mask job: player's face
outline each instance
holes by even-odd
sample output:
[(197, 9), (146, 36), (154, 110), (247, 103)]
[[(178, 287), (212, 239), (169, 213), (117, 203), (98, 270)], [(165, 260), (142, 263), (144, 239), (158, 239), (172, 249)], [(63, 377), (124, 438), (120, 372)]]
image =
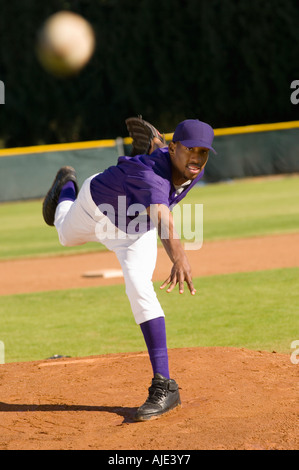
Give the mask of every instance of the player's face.
[(169, 152), (172, 163), (172, 180), (175, 185), (180, 185), (189, 180), (195, 179), (203, 169), (208, 161), (209, 153), (209, 149), (202, 147), (194, 147), (190, 148), (186, 147), (179, 142), (174, 143), (172, 141), (169, 145)]

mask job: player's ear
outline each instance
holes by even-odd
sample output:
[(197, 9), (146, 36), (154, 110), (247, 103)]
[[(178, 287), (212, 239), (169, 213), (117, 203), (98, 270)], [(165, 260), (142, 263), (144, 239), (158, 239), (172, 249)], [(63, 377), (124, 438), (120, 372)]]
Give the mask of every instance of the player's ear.
[(175, 152), (176, 144), (175, 142), (171, 141), (168, 146), (168, 148), (170, 156), (173, 156), (174, 152)]

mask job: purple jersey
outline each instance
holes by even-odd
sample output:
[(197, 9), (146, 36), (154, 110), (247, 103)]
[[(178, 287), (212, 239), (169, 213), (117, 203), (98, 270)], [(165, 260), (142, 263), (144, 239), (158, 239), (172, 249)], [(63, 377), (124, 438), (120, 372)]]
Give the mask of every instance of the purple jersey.
[(172, 167), (170, 158), (167, 147), (155, 151), (150, 155), (138, 155), (134, 157), (129, 157), (125, 156), (119, 157), (117, 165), (110, 167), (103, 172), (95, 176), (91, 181), (90, 188), (92, 199), (102, 212), (104, 212), (117, 227), (128, 233), (143, 232), (150, 229), (151, 225), (148, 216), (145, 216), (147, 221), (145, 225), (140, 223), (138, 227), (131, 223), (137, 217), (147, 208), (153, 204), (163, 204), (172, 209), (178, 202), (182, 200), (193, 186), (202, 178), (204, 170), (178, 195), (176, 195), (176, 190), (172, 183)]

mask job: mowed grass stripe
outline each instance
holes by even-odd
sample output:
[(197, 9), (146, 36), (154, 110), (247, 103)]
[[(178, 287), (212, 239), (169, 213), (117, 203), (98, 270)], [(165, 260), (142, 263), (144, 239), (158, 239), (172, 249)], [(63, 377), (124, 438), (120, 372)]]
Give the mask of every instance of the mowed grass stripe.
[[(159, 290), (159, 284), (155, 284), (157, 294), (166, 314), (168, 344), (170, 348), (216, 346), (239, 347), (289, 353), (292, 341), (299, 340), (299, 299), (298, 284), (299, 268), (285, 269), (206, 277), (193, 279), (198, 294), (191, 296), (187, 291), (181, 296), (177, 290), (169, 294)], [(135, 324), (123, 285), (114, 286), (28, 294), (1, 297), (0, 310), (0, 341), (4, 341), (6, 362), (41, 360), (56, 354), (68, 355), (74, 357), (113, 353), (146, 350), (139, 327)]]
[[(272, 179), (237, 180), (233, 182), (196, 186), (180, 204), (182, 219), (185, 223), (189, 222), (184, 216), (184, 204), (191, 204), (191, 216), (190, 229), (194, 228), (194, 204), (203, 204), (203, 235), (205, 241), (218, 239), (240, 238), (260, 235), (299, 232), (299, 177), (295, 175)], [(13, 203), (0, 203), (0, 259), (6, 259), (22, 257), (57, 255), (65, 255), (77, 253), (96, 251), (104, 248), (101, 244), (91, 243), (76, 247), (68, 248), (60, 246), (55, 228), (46, 226), (42, 217), (42, 200)], [(184, 229), (179, 231), (184, 236)]]

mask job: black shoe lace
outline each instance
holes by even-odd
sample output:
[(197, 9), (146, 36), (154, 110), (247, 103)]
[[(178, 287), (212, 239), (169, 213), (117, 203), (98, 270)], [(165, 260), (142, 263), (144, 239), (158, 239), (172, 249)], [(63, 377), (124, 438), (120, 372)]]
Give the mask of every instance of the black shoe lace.
[(151, 403), (155, 404), (159, 403), (162, 399), (166, 397), (168, 391), (162, 388), (156, 387), (150, 387), (149, 392), (150, 392), (149, 394), (148, 401)]

